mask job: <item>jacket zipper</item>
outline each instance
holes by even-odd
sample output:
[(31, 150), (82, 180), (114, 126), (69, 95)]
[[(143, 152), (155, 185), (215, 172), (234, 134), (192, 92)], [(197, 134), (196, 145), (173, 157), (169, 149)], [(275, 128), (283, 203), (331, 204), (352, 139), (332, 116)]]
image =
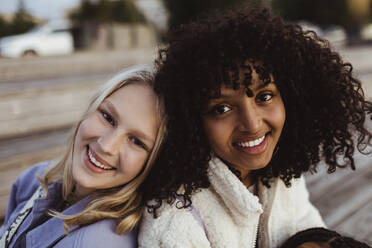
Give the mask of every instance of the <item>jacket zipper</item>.
[(259, 232), (259, 227), (261, 215), (260, 215), (258, 223), (256, 225), (253, 233), (256, 233), (255, 239), (253, 241), (253, 246), (254, 248), (258, 248)]

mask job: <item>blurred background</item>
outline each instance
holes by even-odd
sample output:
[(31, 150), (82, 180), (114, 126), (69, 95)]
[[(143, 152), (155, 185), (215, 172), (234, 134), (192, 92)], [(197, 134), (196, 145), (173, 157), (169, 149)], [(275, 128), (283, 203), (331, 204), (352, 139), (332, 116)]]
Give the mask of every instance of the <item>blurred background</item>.
[[(37, 162), (57, 158), (61, 155), (72, 125), (80, 116), (91, 96), (101, 84), (121, 69), (128, 66), (145, 63), (151, 64), (156, 56), (157, 47), (166, 44), (169, 30), (189, 22), (199, 16), (217, 9), (239, 8), (240, 5), (266, 6), (290, 21), (295, 22), (329, 40), (333, 48), (343, 55), (345, 61), (350, 61), (353, 65), (357, 76), (361, 81), (367, 97), (372, 100), (372, 0), (228, 0), (61, 0), (57, 1), (39, 0), (1, 0), (0, 5), (0, 224), (5, 214), (11, 184), (23, 170)], [(307, 179), (312, 201), (320, 210), (328, 226), (350, 236), (372, 243), (372, 157), (357, 154), (357, 171), (342, 170), (331, 176), (322, 171), (315, 175), (308, 175)], [(365, 124), (372, 128), (371, 121)]]

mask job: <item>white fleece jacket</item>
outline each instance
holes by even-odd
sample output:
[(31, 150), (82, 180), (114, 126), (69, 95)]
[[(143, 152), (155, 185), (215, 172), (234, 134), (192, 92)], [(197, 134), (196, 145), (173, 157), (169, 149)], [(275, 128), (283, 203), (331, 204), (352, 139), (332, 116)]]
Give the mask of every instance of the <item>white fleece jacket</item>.
[(209, 188), (200, 190), (192, 196), (192, 205), (202, 220), (205, 230), (188, 209), (176, 209), (176, 203), (172, 205), (163, 203), (159, 211), (159, 217), (155, 219), (145, 210), (139, 233), (139, 247), (187, 248), (192, 247), (202, 248), (207, 247), (220, 248), (238, 248), (245, 247), (254, 248), (258, 236), (259, 248), (273, 248), (278, 247), (288, 238), (298, 231), (313, 227), (324, 227), (324, 223), (318, 212), (308, 200), (308, 192), (303, 178), (293, 180), (291, 188), (287, 188), (281, 180), (277, 179), (272, 183), (270, 189), (258, 183), (258, 197), (251, 193), (220, 159), (214, 157), (210, 162), (208, 174), (211, 184)]

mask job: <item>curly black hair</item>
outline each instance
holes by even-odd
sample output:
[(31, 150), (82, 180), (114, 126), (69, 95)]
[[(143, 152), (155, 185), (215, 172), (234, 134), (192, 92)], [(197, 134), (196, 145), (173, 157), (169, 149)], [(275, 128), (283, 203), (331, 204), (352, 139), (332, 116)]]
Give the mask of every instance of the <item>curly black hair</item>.
[[(286, 112), (286, 119), (279, 143), (280, 148), (267, 167), (254, 172), (267, 188), (272, 178), (280, 177), (288, 187), (292, 178), (298, 178), (305, 171), (315, 171), (318, 163), (322, 158), (328, 166), (328, 171), (333, 172), (338, 167), (350, 167), (355, 170), (353, 155), (356, 145), (361, 152), (371, 144), (372, 135), (364, 126), (365, 119), (372, 111), (372, 103), (366, 100), (360, 82), (352, 74), (352, 65), (343, 61), (339, 54), (331, 49), (329, 43), (319, 37), (313, 31), (304, 31), (299, 25), (285, 22), (266, 9), (243, 10), (216, 14), (182, 27), (173, 33), (167, 47), (159, 51), (159, 56), (156, 61), (155, 91), (164, 97), (165, 108), (168, 115), (167, 138), (155, 165), (144, 185), (145, 200), (155, 200), (147, 204), (149, 211), (155, 214), (164, 199), (169, 203), (174, 202), (177, 190), (183, 185), (184, 208), (191, 204), (191, 195), (195, 190), (210, 186), (207, 174), (208, 162), (211, 158), (211, 149), (203, 128), (202, 118), (203, 112), (209, 100), (219, 94), (222, 85), (226, 85), (235, 89), (239, 88), (239, 69), (248, 68), (247, 61), (252, 65), (263, 82), (269, 83), (271, 74), (282, 97)], [(251, 75), (247, 72), (243, 80), (245, 87), (249, 86)]]
[(336, 232), (328, 229), (322, 228), (311, 228), (299, 232), (294, 235), (287, 240), (280, 248), (294, 248), (299, 246), (307, 242), (311, 242), (327, 244), (327, 247), (340, 248), (372, 248), (366, 244), (356, 240), (350, 237), (343, 236)]

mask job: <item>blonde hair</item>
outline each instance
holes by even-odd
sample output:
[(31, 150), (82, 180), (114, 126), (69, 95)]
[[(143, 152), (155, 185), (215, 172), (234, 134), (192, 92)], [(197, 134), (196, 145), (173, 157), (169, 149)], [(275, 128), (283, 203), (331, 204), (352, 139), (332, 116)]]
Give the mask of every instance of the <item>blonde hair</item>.
[[(65, 232), (71, 227), (77, 225), (87, 225), (106, 218), (113, 218), (118, 220), (115, 233), (122, 234), (131, 230), (136, 226), (141, 217), (144, 206), (141, 193), (139, 191), (139, 187), (146, 177), (150, 170), (155, 160), (165, 135), (166, 117), (165, 118), (163, 103), (158, 96), (158, 113), (159, 129), (157, 133), (154, 146), (141, 172), (137, 176), (124, 186), (103, 190), (97, 190), (93, 195), (85, 209), (81, 212), (75, 215), (67, 216), (55, 211), (50, 211), (50, 215), (64, 219)], [(153, 73), (150, 67), (146, 66), (136, 66), (120, 72), (100, 88), (91, 101), (87, 110), (80, 120), (73, 129), (65, 154), (52, 168), (47, 171), (43, 177), (39, 177), (43, 189), (47, 191), (48, 186), (54, 182), (62, 180), (62, 195), (64, 200), (73, 195), (73, 192), (75, 183), (72, 174), (72, 156), (75, 138), (79, 127), (82, 121), (91, 113), (95, 111), (102, 102), (114, 92), (128, 84), (137, 83), (144, 83), (153, 88)]]

